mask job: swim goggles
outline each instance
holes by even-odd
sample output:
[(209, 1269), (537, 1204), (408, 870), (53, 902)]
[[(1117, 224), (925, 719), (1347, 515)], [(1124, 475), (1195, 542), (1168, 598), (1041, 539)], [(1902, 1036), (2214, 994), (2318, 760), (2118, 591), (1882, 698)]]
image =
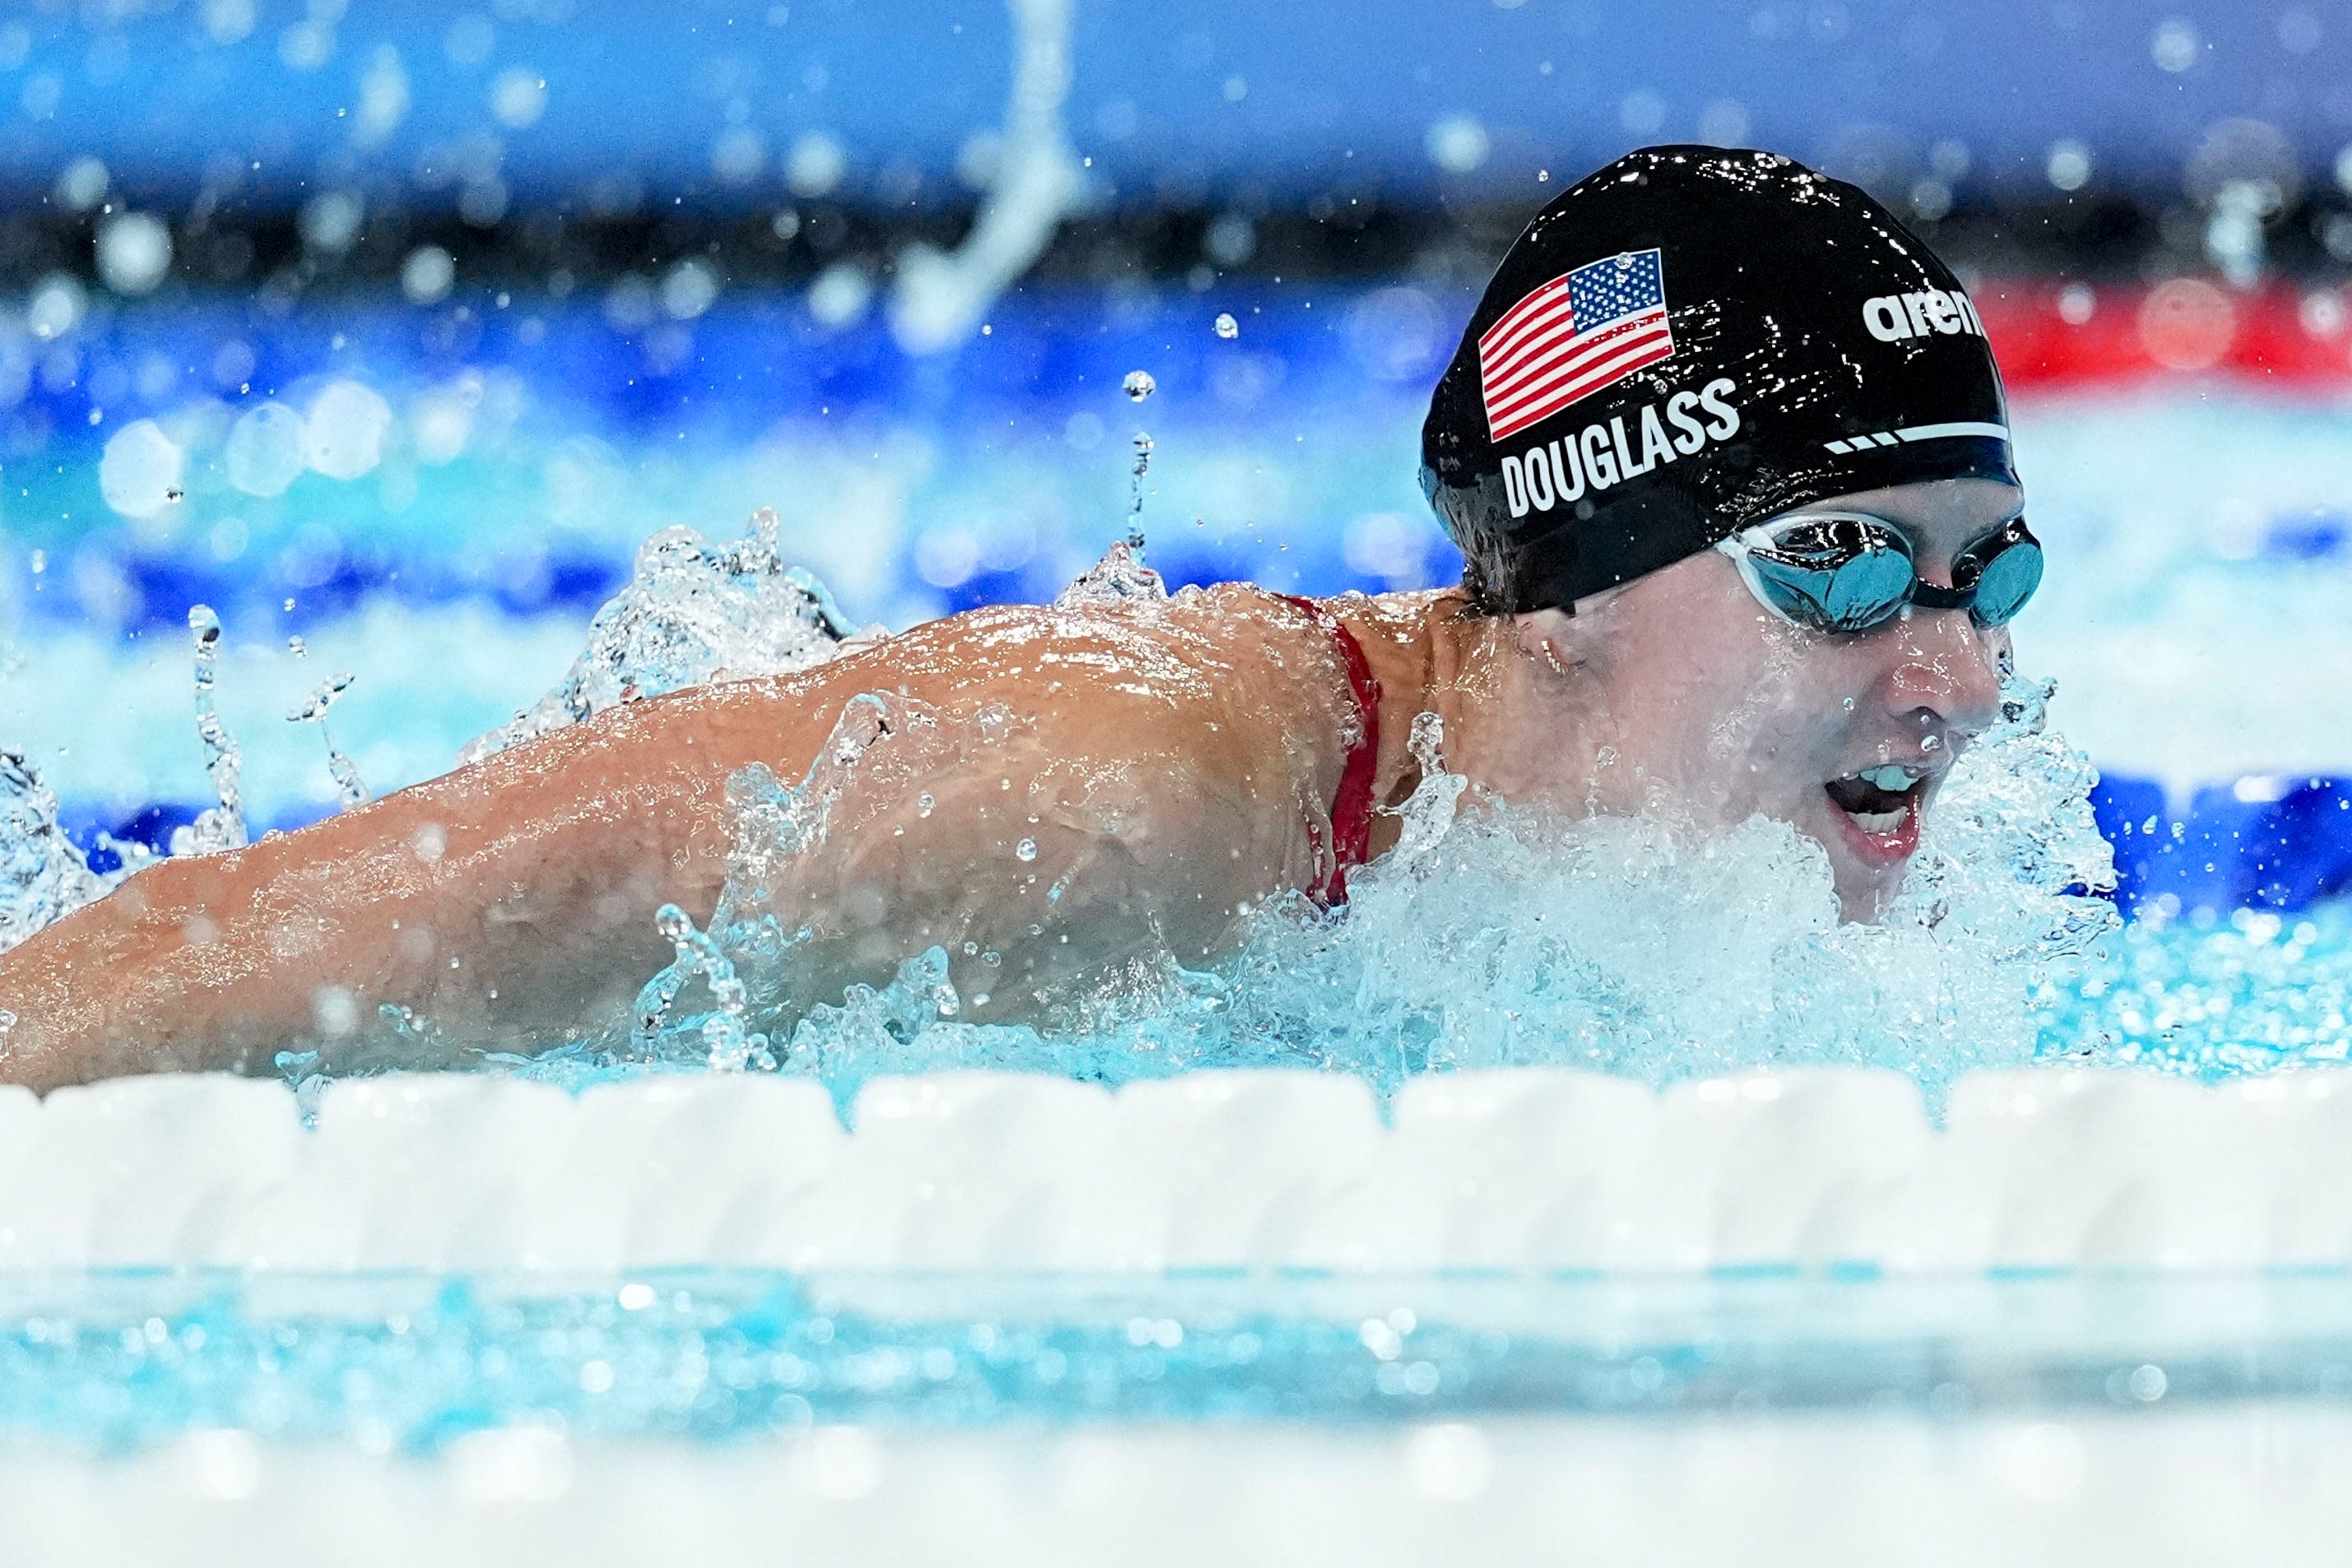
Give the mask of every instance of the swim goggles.
[(1863, 513), (1824, 511), (1790, 513), (1718, 542), (1717, 548), (1733, 559), (1752, 595), (1782, 620), (1830, 633), (1862, 633), (1884, 625), (1910, 605), (1929, 609), (1965, 609), (1979, 627), (2000, 627), (2014, 616), (2036, 591), (2043, 573), (2042, 550), (2021, 517), (1970, 543), (1953, 559), (1949, 589), (1925, 583), (1916, 571), (1911, 544), (1903, 529), (1886, 520)]

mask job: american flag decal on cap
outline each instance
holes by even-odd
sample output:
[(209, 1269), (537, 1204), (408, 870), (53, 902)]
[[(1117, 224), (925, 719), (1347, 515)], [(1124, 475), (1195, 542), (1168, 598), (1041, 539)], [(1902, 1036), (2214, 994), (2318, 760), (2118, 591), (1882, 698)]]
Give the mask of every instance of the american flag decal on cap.
[(1496, 321), (1478, 341), (1482, 395), (1492, 439), (1498, 441), (1674, 353), (1664, 291), (1661, 251), (1653, 248), (1613, 256), (1579, 267), (1530, 292)]

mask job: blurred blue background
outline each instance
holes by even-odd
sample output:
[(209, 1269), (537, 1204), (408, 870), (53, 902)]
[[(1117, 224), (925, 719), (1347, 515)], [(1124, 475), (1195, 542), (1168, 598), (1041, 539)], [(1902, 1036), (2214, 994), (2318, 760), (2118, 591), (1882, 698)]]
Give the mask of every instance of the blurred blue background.
[[(1662, 0), (1638, 6), (1479, 0), (1282, 5), (1084, 0), (1071, 7), (1069, 132), (1095, 161), (1095, 200), (1167, 205), (1242, 195), (1294, 204), (1341, 194), (1412, 202), (1524, 198), (1539, 169), (1565, 175), (1660, 139), (1757, 142), (1850, 174), (1944, 172), (1948, 183), (2016, 193), (2043, 184), (2053, 143), (2081, 144), (2102, 184), (2168, 194), (2227, 121), (2263, 126), (2302, 178), (2325, 181), (2352, 129), (2352, 11), (2341, 4), (2147, 4), (2135, 0), (1769, 0), (1746, 5)], [(1013, 33), (1005, 6), (984, 0), (802, 0), (777, 5), (611, 0), (416, 0), (393, 7), (244, 0), (142, 4), (37, 5), (0, 26), (0, 59), (22, 111), (0, 148), (0, 177), (38, 193), (74, 155), (101, 158), (136, 202), (181, 204), (228, 185), (248, 199), (297, 203), (326, 179), (429, 195), (436, 183), (494, 177), (525, 205), (590, 201), (636, 186), (636, 201), (760, 207), (803, 137), (833, 138), (845, 153), (840, 188), (877, 201), (952, 203), (970, 142), (1000, 121)]]

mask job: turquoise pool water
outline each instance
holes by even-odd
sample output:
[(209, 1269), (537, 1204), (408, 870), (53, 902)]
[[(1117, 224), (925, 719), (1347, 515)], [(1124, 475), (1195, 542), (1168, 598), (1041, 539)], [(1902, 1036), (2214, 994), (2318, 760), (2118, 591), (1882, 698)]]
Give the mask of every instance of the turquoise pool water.
[(2080, 1277), (1893, 1280), (1766, 1273), (1691, 1279), (1188, 1278), (1150, 1280), (946, 1276), (811, 1279), (765, 1272), (670, 1272), (573, 1293), (490, 1279), (383, 1278), (340, 1281), (100, 1276), (50, 1289), (11, 1283), (0, 1338), (0, 1432), (39, 1432), (99, 1449), (140, 1445), (195, 1428), (240, 1427), (278, 1439), (330, 1439), (379, 1451), (426, 1449), (485, 1426), (552, 1423), (580, 1436), (734, 1439), (841, 1423), (961, 1426), (1116, 1421), (1404, 1422), (1538, 1412), (1662, 1416), (1685, 1411), (1864, 1408), (1939, 1416), (2253, 1398), (2340, 1400), (2352, 1395), (2352, 1279), (2341, 1270), (2234, 1279)]

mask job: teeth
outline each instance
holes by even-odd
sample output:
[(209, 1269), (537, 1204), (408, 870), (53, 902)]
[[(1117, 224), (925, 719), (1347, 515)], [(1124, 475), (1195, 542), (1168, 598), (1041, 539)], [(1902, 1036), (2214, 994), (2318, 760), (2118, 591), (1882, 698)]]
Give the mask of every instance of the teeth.
[(1857, 776), (1874, 787), (1890, 793), (1903, 793), (1917, 782), (1918, 774), (1900, 764), (1885, 764), (1861, 772)]
[(1905, 810), (1883, 813), (1850, 813), (1855, 823), (1867, 832), (1879, 833), (1891, 833), (1898, 828), (1907, 814)]

